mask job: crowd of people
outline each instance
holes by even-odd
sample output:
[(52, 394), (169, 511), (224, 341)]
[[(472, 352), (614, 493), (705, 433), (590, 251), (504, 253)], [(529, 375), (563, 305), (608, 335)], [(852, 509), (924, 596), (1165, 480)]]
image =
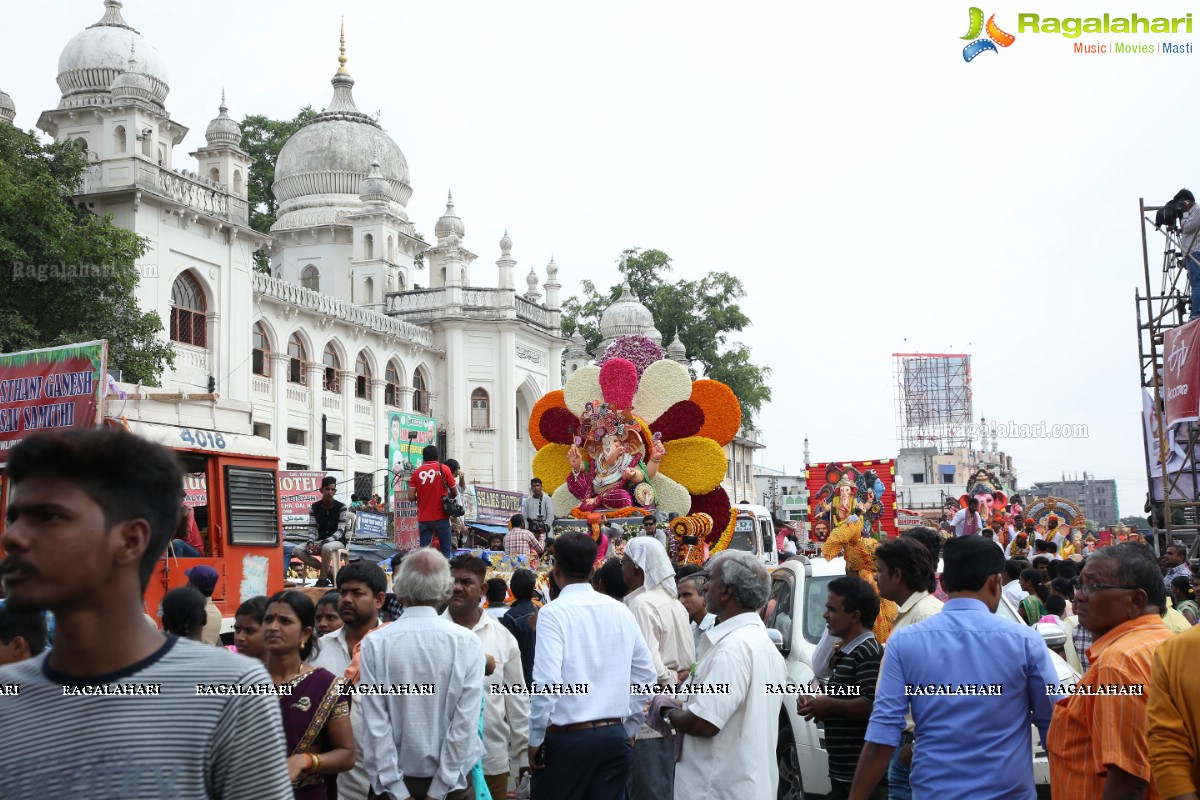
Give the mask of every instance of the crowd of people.
[[(477, 554), (446, 555), (432, 546), (393, 557), (390, 571), (356, 560), (339, 569), (327, 594), (287, 589), (237, 607), (232, 648), (220, 646), (212, 596), (218, 577), (207, 565), (188, 570), (188, 585), (165, 594), (161, 630), (141, 610), (147, 579), (178, 528), (183, 473), (168, 450), (117, 430), (31, 436), (11, 450), (0, 613), (0, 781), (5, 797), (346, 798), (507, 798), (512, 791), (538, 798), (774, 798), (778, 790), (778, 733), (786, 701), (800, 718), (822, 725), (834, 798), (1034, 798), (1031, 734), (1046, 747), (1054, 798), (1194, 797), (1200, 783), (1200, 631), (1186, 551), (1173, 544), (1158, 562), (1143, 542), (1115, 544), (1066, 559), (1044, 554), (1025, 563), (969, 530), (947, 540), (935, 529), (915, 528), (875, 549), (875, 586), (855, 574), (831, 580), (821, 601), (825, 631), (811, 658), (815, 681), (792, 696), (771, 689), (790, 684), (787, 666), (763, 622), (772, 584), (768, 570), (751, 552), (722, 551), (703, 567), (675, 565), (651, 523), (603, 561), (591, 535), (569, 531), (547, 541), (516, 519), (503, 544), (547, 559), (549, 580), (543, 590), (531, 569), (500, 579)], [(872, 633), (882, 598), (899, 609), (885, 642)], [(1022, 625), (995, 613), (1002, 603), (1012, 604)], [(1047, 641), (1071, 667), (1061, 669)]]

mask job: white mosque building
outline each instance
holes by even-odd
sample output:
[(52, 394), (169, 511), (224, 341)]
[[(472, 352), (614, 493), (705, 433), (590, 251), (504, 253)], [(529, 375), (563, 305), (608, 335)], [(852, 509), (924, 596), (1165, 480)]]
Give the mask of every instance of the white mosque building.
[[(342, 470), (359, 491), (383, 491), (388, 410), (433, 416), (447, 454), (459, 460), (471, 481), (511, 491), (527, 487), (534, 452), (524, 425), (537, 398), (562, 385), (561, 286), (553, 258), (546, 267), (544, 284), (532, 268), (518, 292), (513, 242), (505, 233), (492, 271), (465, 244), (467, 230), (450, 197), (427, 245), (405, 208), (414, 190), (408, 164), (398, 144), (356, 104), (343, 46), (326, 109), (287, 142), (279, 155), (273, 189), (280, 213), (269, 236), (248, 227), (247, 177), (252, 158), (240, 147), (242, 133), (223, 102), (206, 130), (206, 145), (185, 157), (175, 150), (189, 130), (167, 112), (169, 81), (164, 58), (124, 17), (120, 0), (105, 0), (102, 18), (66, 43), (59, 60), (60, 103), (37, 119), (37, 127), (57, 141), (74, 141), (92, 162), (76, 201), (148, 239), (137, 295), (141, 306), (159, 312), (176, 352), (175, 366), (163, 374), (161, 389), (121, 384), (129, 397), (109, 409), (137, 422), (262, 436), (285, 468)], [(0, 125), (15, 121), (13, 99), (0, 91)], [(254, 271), (254, 253), (269, 252), (271, 274)]]

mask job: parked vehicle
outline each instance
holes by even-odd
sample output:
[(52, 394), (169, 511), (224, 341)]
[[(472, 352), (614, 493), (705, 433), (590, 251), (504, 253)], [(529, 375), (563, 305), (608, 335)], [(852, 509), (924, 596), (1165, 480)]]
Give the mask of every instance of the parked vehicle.
[[(806, 687), (813, 679), (812, 655), (826, 627), (823, 617), (829, 582), (846, 574), (844, 558), (827, 561), (823, 559), (791, 558), (773, 571), (771, 593), (763, 614), (768, 633), (786, 660), (789, 684)], [(804, 720), (797, 712), (794, 697), (785, 698), (781, 715), (777, 751), (779, 771), (778, 800), (801, 800), (826, 796), (831, 790), (823, 724)], [(1065, 636), (1058, 626), (1039, 626), (1038, 630), (1047, 641), (1061, 684), (1075, 684), (1080, 676), (1052, 648), (1061, 646)], [(1035, 728), (1032, 738), (1034, 775), (1040, 797), (1044, 791), (1048, 797), (1049, 777), (1048, 759)], [(996, 613), (1017, 624), (1022, 624), (1015, 608), (1003, 597)]]
[(728, 550), (739, 550), (754, 553), (768, 569), (774, 569), (779, 563), (779, 555), (777, 551), (774, 525), (770, 511), (764, 506), (745, 504), (737, 504), (732, 509), (736, 516), (734, 532)]

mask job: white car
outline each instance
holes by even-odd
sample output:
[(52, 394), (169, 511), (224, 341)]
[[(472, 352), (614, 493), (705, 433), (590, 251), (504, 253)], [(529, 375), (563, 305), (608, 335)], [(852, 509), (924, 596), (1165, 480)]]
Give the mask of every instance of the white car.
[[(847, 573), (843, 557), (828, 561), (823, 559), (791, 558), (772, 571), (772, 590), (763, 616), (769, 634), (785, 658), (789, 683), (799, 686), (807, 685), (813, 680), (812, 655), (825, 630), (824, 612), (829, 583)], [(823, 724), (807, 721), (797, 713), (795, 699), (785, 698), (778, 739), (779, 800), (800, 800), (828, 795), (831, 790)], [(1039, 796), (1049, 796), (1049, 770), (1047, 757), (1034, 728), (1032, 759)], [(1065, 661), (1051, 651), (1060, 684), (1075, 684), (1080, 677)], [(1022, 624), (1015, 608), (1003, 597), (997, 613), (1017, 624)], [(1050, 647), (1060, 645), (1063, 635), (1060, 629), (1051, 630), (1046, 626), (1039, 628)]]

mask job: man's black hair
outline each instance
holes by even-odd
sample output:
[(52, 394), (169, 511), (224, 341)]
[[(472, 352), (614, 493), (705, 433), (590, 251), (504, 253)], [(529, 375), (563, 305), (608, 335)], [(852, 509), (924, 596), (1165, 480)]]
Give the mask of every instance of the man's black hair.
[(1037, 539), (1034, 543), (1035, 551), (1040, 552), (1049, 552), (1049, 543), (1044, 539)]
[(373, 594), (387, 593), (387, 575), (377, 566), (363, 562), (351, 562), (337, 572), (336, 587), (340, 591), (346, 581), (359, 581), (368, 587)]
[(25, 640), (31, 656), (38, 656), (45, 648), (48, 634), (44, 614), (39, 611), (23, 611), (7, 607), (0, 607), (0, 644), (9, 645), (15, 637), (20, 636)]
[(531, 487), (535, 485), (542, 485), (542, 480), (537, 477), (533, 477), (530, 482)]
[(595, 573), (593, 579), (603, 593), (618, 600), (623, 600), (629, 591), (621, 570), (621, 560), (614, 557), (607, 559), (603, 565)]
[(510, 521), (512, 528), (519, 528), (524, 529), (526, 525), (526, 520), (522, 514), (518, 513), (513, 515), (510, 519)]
[(947, 541), (943, 551), (943, 570), (941, 578), (946, 593), (981, 590), (991, 576), (1005, 572), (1004, 556), (994, 544), (978, 536), (962, 536)]
[(1066, 601), (1064, 597), (1053, 594), (1044, 600), (1044, 605), (1048, 613), (1062, 618), (1065, 614), (1066, 606)]
[(1185, 188), (1176, 193), (1173, 199), (1176, 201), (1187, 201), (1196, 202), (1192, 192)]
[(914, 539), (901, 537), (882, 543), (875, 551), (876, 562), (882, 562), (888, 572), (901, 571), (903, 583), (915, 592), (932, 592), (936, 587), (934, 573), (930, 566), (927, 549)]
[(391, 557), (390, 564), (391, 571), (394, 577), (399, 567), (399, 566), (407, 554), (405, 551), (398, 551)]
[(322, 480), (321, 486), (322, 490), (331, 485), (336, 487), (338, 482), (336, 476), (326, 475)]
[(507, 597), (508, 586), (503, 578), (496, 577), (487, 580), (486, 585), (486, 596), (489, 604), (499, 603), (503, 604)]
[(57, 478), (74, 484), (104, 511), (106, 531), (129, 520), (145, 519), (150, 526), (150, 536), (139, 565), (139, 577), (143, 593), (158, 561), (163, 555), (179, 523), (183, 500), (183, 472), (174, 454), (168, 449), (120, 429), (101, 428), (36, 434), (19, 442), (10, 452), (7, 468), (8, 478), (13, 487), (34, 477)]
[(652, 515), (647, 514), (643, 517), (642, 524), (645, 525), (645, 523), (649, 522), (657, 524), (657, 519)]
[(901, 537), (908, 537), (914, 539), (924, 546), (928, 552), (931, 568), (936, 574), (937, 566), (945, 539), (940, 533), (932, 528), (924, 526), (918, 526), (910, 529), (903, 533)]
[(556, 564), (569, 579), (576, 580), (586, 579), (591, 573), (598, 549), (597, 543), (588, 534), (578, 531), (572, 531), (556, 537), (554, 555)]
[(317, 601), (315, 605), (318, 611), (323, 605), (332, 605), (336, 608), (340, 607), (341, 593), (335, 590), (331, 590), (322, 595)]
[(525, 569), (519, 569), (513, 572), (509, 582), (509, 588), (511, 589), (514, 599), (518, 601), (525, 600), (530, 600), (533, 596), (536, 583), (536, 576), (531, 570)]
[(833, 580), (829, 585), (828, 590), (829, 594), (835, 594), (842, 598), (844, 608), (848, 613), (859, 612), (861, 624), (868, 630), (872, 628), (880, 610), (880, 599), (875, 590), (863, 579), (852, 576), (845, 576)]
[(167, 632), (187, 639), (192, 633), (202, 631), (206, 621), (206, 599), (200, 591), (189, 585), (171, 590), (164, 595), (162, 601), (162, 619), (163, 629)]
[(1014, 580), (1019, 580), (1023, 566), (1023, 562), (1010, 559), (1005, 562), (1005, 572), (1008, 577)]
[(1059, 548), (1057, 543), (1052, 541), (1045, 542), (1045, 547), (1046, 551), (1053, 555), (1053, 554), (1057, 554)]
[(1068, 599), (1073, 599), (1074, 593), (1074, 588), (1071, 581), (1061, 577), (1051, 580), (1051, 587), (1052, 591), (1063, 596)]
[(435, 462), (439, 460), (439, 451), (435, 445), (428, 445), (423, 448), (422, 455), (424, 462)]
[(487, 565), (481, 558), (468, 554), (463, 554), (450, 559), (449, 566), (451, 570), (460, 570), (469, 572), (475, 575), (481, 584), (486, 584)]
[(1048, 567), (1050, 563), (1050, 560), (1048, 556), (1040, 555), (1034, 557), (1031, 563), (1033, 568), (1036, 569), (1044, 565)]
[(691, 563), (687, 564), (681, 565), (676, 568), (676, 580), (677, 582), (703, 570), (703, 567), (697, 564)]

